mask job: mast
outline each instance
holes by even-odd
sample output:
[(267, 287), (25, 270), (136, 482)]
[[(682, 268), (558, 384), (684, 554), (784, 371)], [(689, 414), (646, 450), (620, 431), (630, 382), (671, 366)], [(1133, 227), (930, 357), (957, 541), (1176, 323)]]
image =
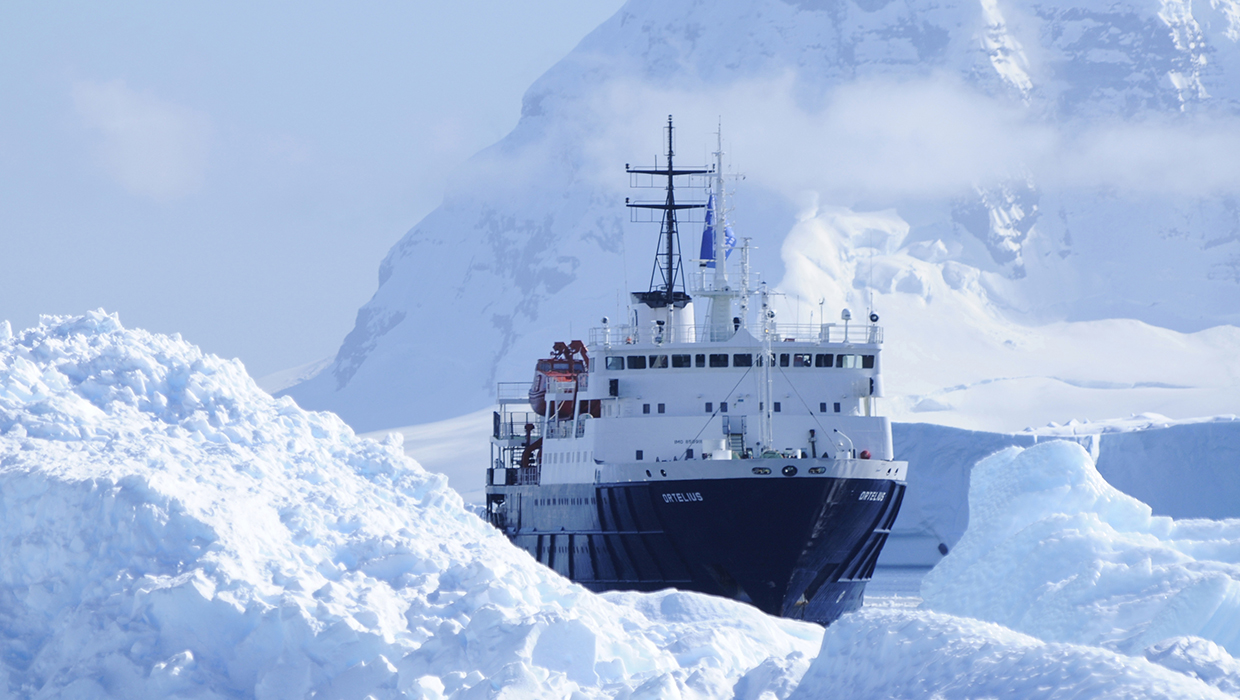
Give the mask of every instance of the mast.
[(657, 252), (649, 290), (644, 293), (633, 293), (637, 300), (652, 308), (683, 307), (690, 299), (685, 289), (676, 215), (676, 211), (705, 208), (705, 203), (678, 203), (675, 197), (675, 177), (682, 176), (710, 174), (711, 170), (703, 167), (675, 169), (674, 162), (673, 119), (669, 114), (667, 126), (666, 168), (633, 168), (626, 165), (626, 173), (666, 177), (665, 198), (663, 202), (625, 202), (629, 208), (659, 210), (663, 212), (662, 217), (659, 248)]
[(771, 366), (774, 360), (771, 343), (775, 329), (774, 325), (775, 311), (769, 305), (769, 296), (764, 283), (760, 290), (761, 308), (763, 360), (761, 364), (760, 408), (759, 417), (759, 436), (762, 452), (773, 450), (773, 427), (772, 423), (773, 399)]
[(725, 191), (722, 156), (721, 124), (717, 132), (717, 148), (714, 154), (716, 162), (713, 189), (714, 200), (713, 223), (714, 228), (713, 239), (714, 278), (711, 287), (714, 294), (710, 295), (710, 305), (708, 325), (711, 340), (723, 340), (729, 338), (734, 330), (732, 326), (732, 297), (727, 274), (727, 233), (729, 226), (727, 219), (726, 190)]

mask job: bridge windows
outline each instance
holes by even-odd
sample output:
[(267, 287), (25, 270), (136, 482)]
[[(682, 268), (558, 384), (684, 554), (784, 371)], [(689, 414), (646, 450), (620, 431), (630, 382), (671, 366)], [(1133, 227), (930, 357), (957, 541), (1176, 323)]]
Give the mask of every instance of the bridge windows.
[(841, 368), (848, 368), (873, 369), (875, 365), (875, 355), (849, 355), (841, 354), (837, 356), (836, 367)]
[[(764, 358), (760, 354), (756, 356), (752, 353), (732, 353), (730, 363), (728, 353), (699, 354), (606, 356), (605, 368), (611, 371), (643, 369), (706, 367), (715, 368), (763, 366)], [(813, 368), (875, 369), (876, 355), (817, 353), (780, 353), (771, 355), (771, 365), (778, 361), (778, 367)]]
[(664, 414), (665, 412), (665, 405), (664, 403), (661, 403), (657, 404), (657, 413), (660, 414)]
[(705, 402), (705, 412), (708, 413), (713, 413), (713, 402)]
[(643, 404), (642, 411), (643, 414), (649, 414), (650, 412), (650, 404), (646, 403), (648, 404)]

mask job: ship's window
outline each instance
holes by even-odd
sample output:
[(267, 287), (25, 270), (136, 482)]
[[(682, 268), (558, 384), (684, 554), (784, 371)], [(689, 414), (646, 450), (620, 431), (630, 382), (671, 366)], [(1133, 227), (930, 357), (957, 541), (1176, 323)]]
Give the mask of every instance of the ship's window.
[(674, 368), (687, 368), (691, 366), (690, 355), (686, 354), (677, 354), (671, 356), (671, 366)]
[(661, 403), (660, 403), (658, 404), (657, 405), (657, 413), (661, 414), (665, 413), (665, 404)]
[(668, 368), (668, 355), (653, 355), (649, 357), (649, 368)]
[(752, 354), (744, 353), (745, 354), (738, 353), (733, 355), (732, 361), (734, 367), (751, 367), (753, 363), (753, 358)]
[(862, 358), (862, 369), (873, 369), (875, 362), (875, 355), (863, 355)]
[(790, 363), (790, 355), (787, 353), (781, 353), (779, 356), (779, 367), (789, 367)]
[(720, 407), (720, 412), (725, 413), (729, 412), (728, 411), (728, 406), (727, 402), (721, 402)]
[(648, 404), (643, 404), (643, 408), (642, 410), (643, 414), (649, 414), (650, 412), (650, 404), (646, 403)]
[(646, 369), (646, 356), (643, 355), (627, 356), (627, 369)]
[(705, 405), (705, 412), (709, 413), (713, 413), (713, 403), (711, 402), (706, 402)]
[(620, 356), (608, 356), (606, 359), (606, 370), (624, 370), (625, 359)]
[(727, 354), (711, 354), (709, 358), (709, 366), (713, 368), (724, 367), (728, 367), (728, 358)]
[(820, 406), (820, 413), (825, 413), (827, 412), (826, 403), (821, 401)]
[(773, 402), (773, 411), (776, 412), (781, 412), (781, 402)]
[(835, 402), (834, 405), (834, 412), (836, 413), (840, 413), (841, 411), (841, 405), (839, 402)]
[[(636, 450), (636, 460), (638, 461), (642, 461), (643, 459), (643, 451), (641, 450)], [(650, 476), (649, 471), (646, 476)]]
[(833, 367), (834, 363), (834, 354), (816, 354), (814, 366), (820, 368), (827, 367), (825, 368)]
[(695, 366), (699, 368), (706, 366), (706, 358), (705, 354), (695, 354)]
[(860, 364), (859, 360), (860, 356), (856, 355), (846, 355), (840, 354), (837, 359), (837, 367), (846, 368), (858, 368)]
[(812, 366), (813, 358), (811, 354), (798, 354), (793, 354), (793, 367), (808, 367)]

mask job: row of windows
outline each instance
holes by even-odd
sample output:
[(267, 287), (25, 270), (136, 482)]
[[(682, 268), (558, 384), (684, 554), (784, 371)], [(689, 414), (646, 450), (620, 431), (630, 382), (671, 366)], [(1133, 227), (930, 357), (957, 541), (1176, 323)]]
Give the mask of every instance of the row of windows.
[[(755, 365), (755, 355), (751, 353), (716, 353), (712, 354), (695, 354), (607, 356), (605, 360), (607, 370), (676, 368), (703, 367), (719, 368), (734, 367), (751, 367)], [(875, 355), (815, 353), (780, 353), (771, 355), (772, 366), (786, 367), (853, 368), (874, 369)], [(757, 354), (756, 359), (757, 366), (762, 366), (762, 354)]]
[[(772, 411), (777, 413), (782, 412), (782, 402), (772, 402)], [(714, 413), (714, 402), (705, 402), (704, 407), (706, 413)], [(728, 413), (728, 402), (721, 402), (718, 410), (722, 413)], [(642, 414), (651, 414), (651, 404), (642, 404)], [(659, 403), (657, 406), (657, 414), (665, 414), (665, 404)], [(841, 405), (838, 401), (833, 404), (833, 412), (837, 413), (841, 413)], [(820, 413), (827, 413), (827, 403), (823, 401), (820, 405)], [(759, 402), (759, 410), (762, 410), (762, 402)]]
[(550, 498), (534, 499), (534, 506), (561, 505), (595, 505), (595, 498), (578, 497), (580, 498)]

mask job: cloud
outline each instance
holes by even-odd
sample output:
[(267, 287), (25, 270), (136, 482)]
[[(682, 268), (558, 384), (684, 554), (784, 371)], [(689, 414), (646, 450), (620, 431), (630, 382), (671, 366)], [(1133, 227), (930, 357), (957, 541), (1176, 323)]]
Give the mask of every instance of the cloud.
[(73, 86), (72, 97), (75, 110), (85, 126), (98, 133), (97, 156), (106, 170), (125, 189), (132, 194), (162, 201), (177, 199), (193, 192), (202, 186), (207, 166), (210, 124), (206, 115), (159, 98), (149, 93), (133, 91), (121, 79), (102, 83), (80, 82)]
[(607, 124), (609, 133), (594, 136), (599, 163), (626, 161), (635, 153), (654, 153), (653, 127), (673, 112), (680, 127), (678, 148), (683, 162), (703, 160), (713, 148), (715, 123), (722, 117), (725, 143), (739, 170), (776, 190), (790, 194), (814, 190), (833, 200), (877, 202), (954, 196), (1010, 178), (1031, 178), (1038, 187), (1100, 188), (1138, 195), (1210, 195), (1240, 193), (1240, 120), (1233, 116), (1174, 114), (1131, 119), (1104, 117), (1061, 121), (1045, 117), (1041, 108), (982, 94), (952, 76), (930, 76), (912, 80), (864, 79), (837, 86), (825, 95), (807, 94), (809, 87), (790, 74), (771, 79), (744, 81), (720, 88), (681, 90), (656, 89), (639, 83), (616, 81), (583, 109), (593, 113), (582, 121)]

